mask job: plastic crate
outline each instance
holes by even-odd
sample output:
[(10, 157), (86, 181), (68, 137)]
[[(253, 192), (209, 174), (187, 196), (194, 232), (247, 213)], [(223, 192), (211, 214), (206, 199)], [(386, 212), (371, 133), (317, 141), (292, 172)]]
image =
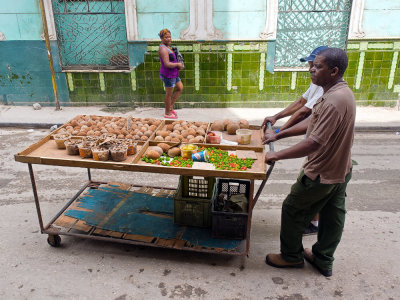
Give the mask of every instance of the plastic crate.
[(182, 193), (183, 197), (207, 198), (212, 198), (214, 185), (215, 185), (215, 177), (204, 177), (196, 178), (192, 176), (181, 176), (180, 181), (182, 184), (183, 189)]
[(174, 196), (174, 223), (181, 225), (199, 227), (211, 227), (211, 214), (212, 196), (208, 198), (204, 198), (186, 197), (183, 196), (183, 185), (181, 181)]
[(218, 196), (222, 193), (227, 195), (228, 201), (232, 195), (239, 194), (244, 194), (249, 201), (250, 185), (250, 181), (242, 180), (218, 179), (216, 186), (216, 190), (214, 194), (211, 215), (212, 213), (212, 236), (217, 238), (236, 239), (242, 240), (246, 238), (247, 231), (248, 213), (234, 213), (230, 212), (216, 211), (215, 208)]

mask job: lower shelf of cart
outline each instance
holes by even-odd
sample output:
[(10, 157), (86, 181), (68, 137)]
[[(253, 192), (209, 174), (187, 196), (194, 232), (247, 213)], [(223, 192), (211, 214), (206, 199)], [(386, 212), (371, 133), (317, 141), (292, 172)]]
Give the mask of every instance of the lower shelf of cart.
[(174, 224), (173, 218), (174, 204), (173, 198), (174, 190), (158, 188), (138, 187), (121, 183), (108, 183), (85, 189), (82, 193), (51, 225), (45, 232), (49, 234), (67, 235), (132, 244), (175, 249), (236, 255), (246, 255), (246, 240), (234, 240), (215, 238), (211, 237), (211, 228), (201, 228)]

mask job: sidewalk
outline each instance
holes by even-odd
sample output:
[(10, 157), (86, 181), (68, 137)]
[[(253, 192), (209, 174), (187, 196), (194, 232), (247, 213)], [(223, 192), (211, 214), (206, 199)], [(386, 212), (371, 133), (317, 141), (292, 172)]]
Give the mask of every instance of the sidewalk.
[[(163, 119), (163, 108), (154, 108), (148, 107), (138, 108), (127, 111), (127, 108), (110, 108), (98, 106), (84, 107), (62, 107), (62, 110), (56, 111), (54, 107), (43, 107), (39, 110), (34, 110), (32, 106), (12, 106), (0, 105), (0, 127), (50, 128), (54, 124), (63, 124), (78, 115), (86, 114), (95, 115), (107, 115), (126, 116), (131, 115), (135, 117), (144, 118), (149, 117)], [(282, 108), (186, 108), (177, 110), (180, 119), (189, 120), (198, 120), (210, 122), (218, 119), (222, 120), (228, 118), (233, 120), (246, 119), (253, 125), (260, 125), (265, 116), (269, 116), (279, 112)], [(400, 111), (394, 108), (380, 107), (357, 107), (356, 128), (360, 130), (400, 130)], [(277, 121), (276, 126), (281, 126), (288, 118)]]

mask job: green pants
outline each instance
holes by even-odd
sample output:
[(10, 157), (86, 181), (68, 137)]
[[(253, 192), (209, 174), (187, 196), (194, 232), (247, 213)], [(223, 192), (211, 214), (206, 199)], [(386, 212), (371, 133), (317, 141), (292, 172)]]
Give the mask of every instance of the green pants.
[(297, 262), (303, 260), (303, 252), (302, 237), (305, 229), (317, 213), (319, 213), (319, 226), (317, 242), (313, 245), (314, 261), (321, 269), (331, 270), (334, 259), (333, 255), (341, 239), (346, 214), (345, 205), (346, 187), (352, 176), (352, 170), (347, 174), (344, 183), (332, 184), (321, 184), (319, 176), (316, 180), (312, 180), (306, 176), (302, 169), (295, 184), (291, 187), (291, 191), (284, 201), (282, 206), (281, 229), (280, 237), (282, 257), (289, 262)]

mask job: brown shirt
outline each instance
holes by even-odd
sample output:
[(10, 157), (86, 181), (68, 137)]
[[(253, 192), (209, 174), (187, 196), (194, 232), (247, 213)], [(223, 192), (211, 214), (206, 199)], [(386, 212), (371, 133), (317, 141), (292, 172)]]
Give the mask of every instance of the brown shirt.
[(344, 183), (345, 176), (350, 170), (352, 166), (351, 155), (351, 149), (353, 142), (356, 107), (354, 95), (345, 81), (341, 80), (323, 94), (314, 106), (306, 135), (322, 146), (312, 154), (308, 155), (308, 159), (304, 166), (304, 173), (314, 181), (320, 174), (320, 182), (326, 184)]

